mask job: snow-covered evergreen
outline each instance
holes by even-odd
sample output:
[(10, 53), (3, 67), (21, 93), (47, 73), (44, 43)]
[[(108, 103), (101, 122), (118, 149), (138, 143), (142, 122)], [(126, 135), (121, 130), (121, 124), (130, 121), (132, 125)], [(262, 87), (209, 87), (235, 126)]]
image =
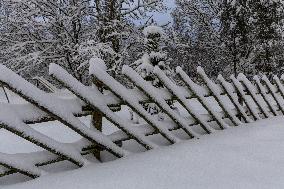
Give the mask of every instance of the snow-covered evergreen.
[[(158, 26), (152, 25), (147, 27), (143, 30), (145, 51), (141, 58), (134, 62), (135, 69), (145, 80), (149, 82), (154, 86), (158, 88), (162, 88), (163, 86), (156, 75), (154, 73), (154, 67), (157, 66), (162, 70), (168, 75), (174, 74), (170, 68), (170, 62), (167, 56), (167, 53), (163, 50), (164, 48), (166, 38), (166, 34), (162, 28)], [(148, 103), (144, 105), (146, 110), (152, 114), (159, 114), (159, 119), (163, 119), (163, 114), (159, 108), (153, 103)]]
[(281, 59), (281, 54), (279, 57), (279, 51), (281, 51), (283, 45), (281, 41), (282, 37), (284, 12), (283, 2), (276, 0), (266, 0), (258, 1), (250, 0), (246, 1), (236, 0), (225, 0), (222, 5), (221, 18), (221, 34), (224, 39), (223, 42), (230, 52), (232, 57), (232, 62), (235, 76), (237, 72), (242, 72), (252, 76), (258, 73), (271, 73), (272, 71), (277, 72), (275, 69), (278, 65), (277, 59)]
[(171, 74), (172, 72), (169, 66), (170, 63), (167, 56), (167, 53), (163, 50), (164, 46), (164, 40), (166, 40), (166, 35), (162, 28), (157, 26), (152, 25), (145, 28), (143, 32), (145, 38), (144, 39), (144, 45), (146, 50), (142, 57), (133, 64), (137, 67), (135, 69), (146, 81), (150, 81), (154, 86), (158, 87), (162, 87), (162, 85), (159, 81), (158, 79), (153, 72), (155, 66), (159, 66), (159, 68), (163, 70), (167, 75)]

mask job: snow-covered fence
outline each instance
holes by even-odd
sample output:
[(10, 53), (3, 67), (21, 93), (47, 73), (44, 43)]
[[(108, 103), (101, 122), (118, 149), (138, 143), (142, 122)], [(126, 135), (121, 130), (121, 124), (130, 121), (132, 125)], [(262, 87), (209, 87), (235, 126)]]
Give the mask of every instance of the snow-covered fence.
[[(90, 163), (84, 155), (96, 152), (106, 151), (117, 157), (123, 157), (132, 153), (123, 145), (122, 141), (134, 140), (147, 150), (159, 148), (159, 144), (150, 139), (149, 135), (160, 135), (168, 145), (180, 142), (185, 139), (172, 131), (177, 130), (187, 135), (186, 139), (197, 138), (201, 135), (206, 134), (251, 122), (257, 120), (283, 114), (284, 110), (284, 88), (281, 80), (277, 76), (273, 76), (273, 84), (265, 76), (261, 79), (255, 75), (254, 84), (241, 73), (236, 79), (233, 75), (230, 82), (226, 81), (220, 74), (215, 84), (205, 73), (202, 68), (198, 68), (197, 72), (205, 85), (199, 85), (191, 80), (189, 76), (179, 67), (175, 70), (185, 86), (179, 86), (172, 80), (158, 67), (154, 68), (154, 72), (165, 88), (156, 88), (146, 81), (134, 70), (127, 66), (123, 66), (123, 74), (137, 87), (133, 89), (128, 89), (109, 75), (100, 64), (91, 64), (89, 71), (91, 77), (107, 87), (110, 93), (104, 95), (96, 86), (85, 86), (60, 66), (51, 63), (50, 68), (50, 75), (62, 84), (73, 94), (66, 98), (61, 97), (55, 93), (47, 93), (39, 89), (3, 65), (0, 65), (0, 82), (3, 87), (7, 88), (27, 101), (23, 104), (14, 104), (2, 103), (0, 110), (0, 127), (44, 149), (44, 151), (22, 154), (10, 154), (0, 153), (0, 177), (18, 172), (33, 178), (48, 174), (39, 167), (65, 160), (81, 167)], [(29, 124), (38, 123), (57, 120), (74, 131), (83, 138), (79, 141), (67, 144), (57, 141), (35, 130)], [(93, 114), (95, 112), (103, 116), (121, 130), (110, 135), (103, 134), (100, 130), (86, 126), (78, 117)], [(145, 124), (135, 124), (124, 117), (119, 116), (113, 111), (123, 105), (128, 106), (145, 121)], [(159, 121), (145, 110), (142, 104), (149, 103), (155, 103), (171, 122)], [(188, 113), (184, 116), (171, 108), (168, 101), (173, 101)]]

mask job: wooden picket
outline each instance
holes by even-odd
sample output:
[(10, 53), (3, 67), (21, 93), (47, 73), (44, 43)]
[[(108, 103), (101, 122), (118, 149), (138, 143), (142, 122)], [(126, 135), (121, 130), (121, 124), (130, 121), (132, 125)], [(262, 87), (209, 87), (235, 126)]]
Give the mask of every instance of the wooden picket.
[(190, 91), (194, 94), (202, 105), (208, 112), (218, 124), (221, 129), (224, 129), (228, 127), (228, 126), (216, 112), (211, 109), (209, 104), (206, 102), (206, 98), (204, 94), (203, 95), (198, 92), (200, 90), (199, 86), (192, 81), (185, 73), (185, 72), (180, 69), (177, 70), (177, 71), (182, 80), (186, 85)]
[[(225, 81), (225, 80), (222, 75), (219, 75), (218, 78), (218, 80), (223, 89), (226, 93), (228, 97), (229, 97), (231, 101), (234, 105), (237, 110), (239, 116), (240, 114), (243, 119), (247, 123), (253, 122), (252, 121), (246, 113), (244, 108), (240, 103), (237, 94), (234, 94), (234, 89), (230, 82)], [(230, 86), (231, 84), (231, 88)]]
[(218, 88), (214, 82), (210, 80), (203, 70), (204, 69), (199, 68), (198, 73), (200, 75), (208, 89), (212, 94), (212, 95), (218, 104), (222, 109), (229, 117), (233, 124), (236, 126), (241, 124), (241, 122), (233, 113), (225, 104), (227, 103), (225, 101), (224, 103), (224, 98), (222, 98), (219, 91), (217, 90)]
[(252, 104), (248, 98), (242, 85), (234, 76), (231, 76), (230, 78), (234, 86), (240, 94), (247, 108), (250, 112), (250, 113), (254, 119), (255, 120), (259, 120), (261, 119), (258, 113), (258, 112), (255, 111), (255, 109)]
[(173, 121), (191, 137), (197, 137), (198, 135), (187, 126), (189, 126), (183, 118), (171, 109), (165, 100), (161, 98), (157, 92), (155, 87), (151, 85), (147, 82), (136, 72), (129, 67), (125, 66), (123, 71), (126, 77), (132, 81), (139, 89), (156, 103), (159, 107), (161, 109), (170, 117)]
[(243, 74), (239, 74), (239, 77), (238, 75), (239, 80), (243, 85), (250, 95), (255, 103), (261, 111), (265, 118), (271, 117), (270, 116), (270, 115), (267, 109), (266, 108), (261, 102), (257, 95), (257, 91), (259, 93), (261, 93), (261, 91), (258, 91), (254, 86)]
[(162, 83), (171, 93), (173, 95), (177, 97), (177, 101), (183, 106), (196, 122), (195, 124), (200, 124), (200, 125), (209, 135), (212, 131), (212, 129), (211, 129), (209, 124), (199, 115), (198, 114), (190, 104), (182, 93), (179, 92), (177, 85), (172, 82), (165, 74), (163, 71), (158, 68), (156, 68), (155, 72), (158, 77)]
[(262, 79), (264, 82), (270, 93), (277, 104), (278, 107), (282, 114), (284, 114), (284, 107), (282, 105), (281, 100), (279, 96), (278, 94), (277, 96), (277, 92), (279, 92), (279, 89), (271, 84), (271, 83), (268, 79), (267, 77), (263, 77)]
[[(232, 126), (237, 126), (257, 120), (279, 115), (284, 113), (284, 87), (281, 81), (277, 76), (273, 77), (274, 84), (270, 82), (266, 76), (261, 79), (254, 77), (255, 85), (244, 76), (240, 75), (237, 80), (233, 75), (228, 82), (220, 75), (215, 84), (200, 67), (198, 73), (205, 85), (200, 85), (192, 81), (181, 68), (177, 67), (177, 73), (185, 86), (179, 86), (158, 67), (154, 68), (154, 73), (164, 87), (156, 88), (149, 82), (145, 80), (134, 70), (127, 66), (122, 67), (124, 76), (134, 84), (135, 88), (131, 89), (125, 87), (102, 69), (90, 64), (90, 76), (106, 86), (110, 93), (105, 95), (94, 86), (86, 86), (81, 83), (61, 67), (53, 64), (50, 68), (50, 75), (58, 81), (72, 93), (72, 98), (64, 99), (55, 94), (44, 92), (4, 66), (0, 64), (0, 85), (12, 91), (27, 101), (25, 104), (0, 104), (4, 107), (0, 112), (0, 128), (5, 129), (30, 142), (44, 149), (45, 151), (22, 154), (10, 154), (0, 153), (0, 177), (16, 173), (20, 173), (35, 179), (46, 173), (39, 167), (65, 160), (69, 161), (80, 167), (89, 162), (83, 155), (101, 151), (107, 151), (118, 158), (132, 154), (123, 146), (122, 141), (134, 140), (148, 150), (156, 149), (160, 145), (150, 140), (149, 135), (160, 135), (168, 142), (167, 146), (184, 140), (171, 131), (179, 130), (184, 132), (191, 138), (197, 138), (203, 134), (211, 134), (216, 130), (225, 129)], [(84, 139), (74, 143), (66, 144), (60, 143), (33, 129), (28, 125), (41, 122), (57, 120), (77, 133)], [(90, 129), (80, 121), (78, 117), (94, 114), (98, 112), (121, 130), (110, 135), (104, 135), (101, 131), (94, 128)], [(139, 125), (113, 113), (123, 105), (126, 105), (147, 122)], [(155, 103), (172, 122), (167, 123), (159, 121), (146, 111), (142, 105), (146, 103)], [(185, 118), (170, 107), (169, 101), (178, 103), (185, 109), (189, 116)], [(199, 113), (192, 102), (197, 103), (206, 113)], [(23, 164), (22, 156), (32, 160)], [(9, 113), (13, 115), (13, 119), (9, 119)], [(204, 131), (196, 130), (199, 126)], [(212, 109), (212, 104), (217, 107)], [(219, 129), (215, 127), (216, 123)]]

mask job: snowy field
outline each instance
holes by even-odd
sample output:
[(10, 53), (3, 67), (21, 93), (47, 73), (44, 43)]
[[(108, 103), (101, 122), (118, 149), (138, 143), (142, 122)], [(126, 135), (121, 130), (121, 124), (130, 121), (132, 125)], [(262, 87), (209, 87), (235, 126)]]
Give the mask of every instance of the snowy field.
[(284, 0), (243, 1), (239, 0), (224, 1), (174, 0), (100, 0), (82, 1), (0, 0), (0, 160), (0, 189), (172, 189), (261, 189), (283, 189), (284, 163), (284, 80), (283, 47)]
[[(66, 188), (103, 189), (114, 189), (121, 188), (125, 189), (142, 188), (192, 188), (197, 189), (216, 188), (283, 188), (284, 162), (284, 117), (281, 116), (260, 121), (250, 124), (228, 129), (224, 131), (218, 131), (211, 135), (204, 135), (198, 140), (188, 140), (171, 146), (163, 147), (159, 149), (137, 154), (114, 161), (101, 164), (95, 163), (88, 167), (75, 170), (47, 175), (35, 180), (8, 186), (0, 186), (0, 188), (11, 189), (43, 189), (58, 188), (62, 189)], [(7, 146), (1, 142), (0, 150), (6, 149), (6, 152), (13, 152), (13, 146)], [(73, 140), (77, 136), (70, 136), (62, 139), (69, 142)], [(9, 182), (7, 177), (0, 183)], [(40, 130), (45, 127), (39, 127)], [(16, 145), (22, 145), (22, 143)]]

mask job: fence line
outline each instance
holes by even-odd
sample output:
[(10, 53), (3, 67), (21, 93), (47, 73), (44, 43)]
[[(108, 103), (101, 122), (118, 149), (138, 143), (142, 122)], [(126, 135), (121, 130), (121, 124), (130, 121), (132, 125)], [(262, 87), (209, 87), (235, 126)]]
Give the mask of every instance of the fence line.
[[(136, 88), (128, 89), (95, 64), (90, 64), (90, 76), (97, 81), (106, 86), (111, 93), (107, 95), (102, 93), (95, 86), (86, 86), (81, 83), (60, 66), (51, 63), (50, 68), (50, 75), (70, 91), (70, 99), (64, 99), (54, 93), (47, 93), (39, 89), (3, 65), (0, 65), (0, 84), (27, 101), (23, 104), (1, 104), (2, 108), (0, 112), (0, 127), (44, 149), (44, 151), (21, 154), (10, 154), (0, 153), (0, 177), (16, 173), (20, 173), (33, 178), (46, 174), (40, 167), (46, 165), (66, 160), (71, 162), (80, 167), (88, 163), (84, 155), (96, 152), (107, 151), (117, 157), (123, 157), (132, 153), (123, 145), (122, 141), (134, 140), (147, 150), (159, 148), (159, 144), (151, 140), (148, 136), (153, 135), (159, 135), (166, 141), (166, 145), (177, 143), (190, 138), (197, 138), (204, 134), (210, 134), (216, 131), (262, 119), (284, 114), (284, 88), (281, 79), (274, 75), (272, 84), (265, 75), (261, 80), (255, 75), (254, 84), (241, 74), (236, 78), (232, 75), (229, 83), (220, 74), (216, 83), (209, 78), (202, 68), (198, 68), (198, 74), (205, 85), (199, 85), (192, 81), (188, 75), (179, 67), (175, 70), (185, 86), (179, 86), (172, 80), (158, 67), (154, 68), (154, 73), (160, 81), (164, 87), (159, 89), (155, 87), (141, 77), (138, 73), (128, 66), (123, 67), (123, 75), (133, 83)], [(81, 136), (82, 140), (73, 143), (65, 144), (57, 141), (33, 129), (29, 124), (38, 123), (57, 120)], [(103, 116), (120, 130), (110, 135), (103, 134), (99, 128), (89, 128), (77, 118), (95, 113)], [(113, 113), (123, 105), (128, 106), (147, 123), (135, 124)], [(169, 119), (168, 122), (159, 121), (142, 107), (146, 103), (155, 103)], [(179, 103), (187, 113), (187, 118), (172, 109), (170, 101)], [(187, 135), (186, 139), (172, 131), (178, 131)]]

